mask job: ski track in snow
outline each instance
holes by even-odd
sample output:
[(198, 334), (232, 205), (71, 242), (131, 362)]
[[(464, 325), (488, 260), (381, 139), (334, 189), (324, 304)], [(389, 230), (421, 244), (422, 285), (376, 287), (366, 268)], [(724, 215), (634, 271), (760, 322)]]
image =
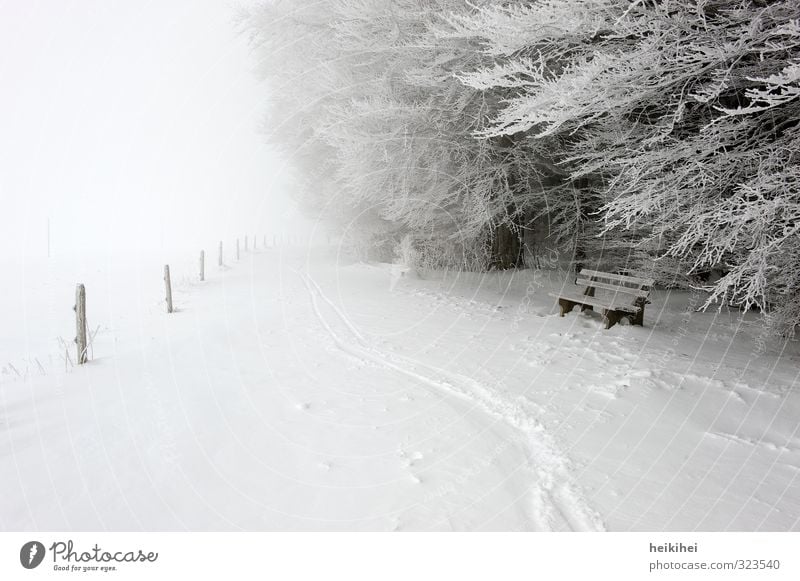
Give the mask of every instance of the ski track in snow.
[[(528, 470), (536, 477), (530, 489), (530, 508), (533, 522), (539, 531), (557, 530), (564, 527), (574, 531), (605, 531), (605, 525), (596, 511), (589, 506), (571, 475), (569, 459), (559, 450), (553, 439), (535, 419), (536, 412), (532, 405), (521, 398), (511, 398), (468, 377), (410, 358), (384, 352), (374, 347), (325, 294), (310, 274), (295, 270), (307, 289), (316, 316), (331, 338), (341, 350), (352, 356), (369, 361), (410, 377), (437, 390), (458, 396), (492, 416), (515, 428), (528, 451)], [(347, 329), (346, 337), (335, 331), (320, 309), (320, 300), (328, 306)]]

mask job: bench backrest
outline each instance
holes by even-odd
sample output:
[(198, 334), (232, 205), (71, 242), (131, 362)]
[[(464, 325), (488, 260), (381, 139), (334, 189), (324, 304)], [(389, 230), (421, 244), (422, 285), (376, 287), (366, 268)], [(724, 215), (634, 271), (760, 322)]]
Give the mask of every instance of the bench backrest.
[(584, 294), (593, 294), (593, 289), (596, 288), (632, 295), (631, 298), (636, 302), (647, 298), (655, 282), (653, 278), (646, 278), (629, 276), (603, 272), (586, 269), (582, 269), (578, 275), (576, 282), (579, 285), (586, 285), (587, 288)]

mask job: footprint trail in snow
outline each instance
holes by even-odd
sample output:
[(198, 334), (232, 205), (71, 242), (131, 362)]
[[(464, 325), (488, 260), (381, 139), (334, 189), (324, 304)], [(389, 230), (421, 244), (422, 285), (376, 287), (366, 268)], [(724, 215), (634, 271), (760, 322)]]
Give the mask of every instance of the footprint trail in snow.
[[(533, 478), (530, 488), (529, 515), (536, 529), (545, 531), (566, 529), (576, 531), (602, 531), (606, 528), (599, 515), (589, 505), (581, 493), (570, 472), (570, 461), (558, 448), (553, 438), (535, 418), (537, 413), (533, 405), (520, 398), (510, 397), (498, 389), (492, 389), (469, 377), (414, 359), (383, 351), (372, 345), (333, 301), (327, 297), (315, 280), (306, 272), (295, 271), (307, 289), (315, 315), (329, 336), (340, 349), (351, 356), (365, 360), (407, 376), (436, 390), (460, 397), (482, 411), (514, 428), (527, 451), (528, 459), (527, 469)], [(323, 304), (329, 308), (338, 324), (334, 324), (323, 312)]]

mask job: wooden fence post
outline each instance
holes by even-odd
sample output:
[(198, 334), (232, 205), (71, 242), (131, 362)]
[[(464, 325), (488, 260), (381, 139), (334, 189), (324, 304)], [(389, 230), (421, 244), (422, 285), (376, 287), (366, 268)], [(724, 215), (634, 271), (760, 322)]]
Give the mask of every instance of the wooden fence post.
[(221, 241), (219, 242), (218, 261), (218, 266), (221, 267), (223, 266), (223, 242)]
[(77, 347), (77, 359), (79, 365), (87, 362), (88, 358), (87, 334), (85, 286), (79, 283), (76, 288), (76, 299), (74, 308), (76, 315), (76, 336), (75, 340)]
[(171, 285), (169, 265), (165, 265), (164, 270), (164, 276), (166, 296), (167, 313), (173, 313), (173, 307)]
[(246, 253), (248, 250), (248, 237), (249, 236), (245, 235), (244, 240), (244, 249)]
[(239, 238), (237, 238), (236, 241), (236, 260), (238, 261), (240, 258), (240, 249)]
[(201, 250), (200, 254), (199, 265), (199, 271), (200, 281), (204, 281), (204, 269), (205, 257), (204, 250)]

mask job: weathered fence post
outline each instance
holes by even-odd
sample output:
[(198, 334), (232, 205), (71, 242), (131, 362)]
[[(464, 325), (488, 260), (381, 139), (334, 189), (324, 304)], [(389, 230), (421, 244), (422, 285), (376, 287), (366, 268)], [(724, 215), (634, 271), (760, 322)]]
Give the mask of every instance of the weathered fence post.
[(88, 359), (87, 338), (86, 305), (85, 288), (83, 284), (78, 284), (76, 288), (76, 299), (74, 309), (76, 316), (76, 336), (75, 340), (77, 347), (77, 356), (78, 364), (82, 364), (86, 363)]
[(240, 258), (240, 249), (239, 238), (237, 238), (236, 241), (236, 260), (238, 261)]
[(253, 249), (254, 251), (257, 250), (257, 235), (254, 235), (253, 238)]
[(244, 249), (246, 253), (248, 250), (248, 237), (247, 234), (244, 238)]
[(267, 248), (268, 244), (267, 243), (267, 237), (265, 234), (263, 237), (263, 247), (266, 248)]
[(223, 266), (223, 243), (221, 240), (219, 243), (218, 262), (218, 266), (221, 267)]
[(277, 246), (277, 239), (275, 235), (273, 235), (273, 246)]
[(200, 281), (204, 281), (204, 269), (205, 257), (204, 250), (201, 250), (200, 254), (199, 265), (199, 273)]
[(165, 265), (164, 270), (164, 276), (166, 296), (167, 312), (169, 313), (173, 313), (173, 307), (171, 285), (169, 265)]

